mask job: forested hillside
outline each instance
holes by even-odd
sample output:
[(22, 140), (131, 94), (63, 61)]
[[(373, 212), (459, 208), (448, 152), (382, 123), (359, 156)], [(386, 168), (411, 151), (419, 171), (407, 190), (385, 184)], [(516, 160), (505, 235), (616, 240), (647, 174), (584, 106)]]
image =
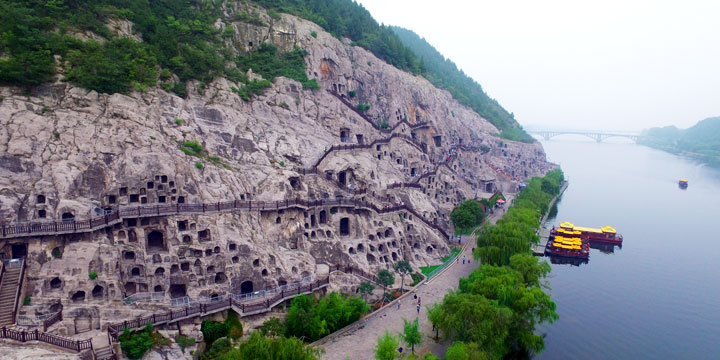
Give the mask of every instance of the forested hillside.
[(480, 84), (457, 68), (456, 64), (449, 59), (447, 59), (430, 44), (413, 31), (399, 27), (391, 26), (392, 31), (396, 34), (406, 46), (410, 48), (420, 60), (421, 73), (437, 87), (450, 91), (459, 102), (472, 108), (502, 130), (504, 137), (518, 141), (533, 142), (532, 138), (524, 131), (519, 126), (515, 120), (513, 115), (503, 108), (496, 100), (489, 97), (483, 90)]
[[(307, 78), (302, 68), (302, 50), (285, 55), (275, 53), (274, 49), (263, 48), (264, 56), (234, 55), (222, 39), (232, 36), (232, 27), (221, 31), (215, 26), (217, 19), (229, 16), (230, 20), (266, 25), (252, 9), (238, 10), (221, 1), (182, 0), (172, 1), (128, 0), (95, 0), (81, 1), (57, 0), (42, 2), (27, 0), (7, 0), (0, 4), (0, 83), (27, 87), (49, 82), (61, 71), (67, 80), (82, 87), (108, 93), (126, 93), (132, 89), (142, 90), (158, 85), (181, 96), (185, 95), (187, 81), (195, 79), (204, 83), (220, 77), (247, 84), (239, 90), (245, 100), (268, 87), (269, 83), (249, 82), (244, 73), (253, 65), (253, 69), (263, 64), (251, 60), (262, 61), (272, 59), (271, 64), (282, 63), (282, 71), (274, 71), (272, 76), (286, 76), (302, 82), (306, 88), (316, 88), (317, 84)], [(269, 9), (270, 18), (279, 18), (279, 11), (294, 14), (316, 23), (337, 37), (346, 37), (391, 64), (406, 71), (422, 75), (439, 88), (447, 89), (461, 103), (470, 107), (501, 130), (501, 137), (526, 142), (533, 141), (508, 112), (486, 94), (479, 85), (412, 31), (379, 25), (365, 8), (351, 0), (256, 0), (251, 2)], [(114, 35), (108, 24), (124, 20), (132, 22), (136, 31), (143, 37), (141, 42), (130, 37)], [(100, 38), (83, 40), (79, 36), (83, 32)]]
[(713, 117), (702, 120), (695, 125), (687, 129), (679, 129), (674, 126), (670, 126), (659, 128), (652, 128), (644, 131), (643, 134), (646, 138), (639, 140), (641, 144), (661, 149), (669, 152), (689, 155), (711, 164), (716, 165), (720, 165), (720, 117)]

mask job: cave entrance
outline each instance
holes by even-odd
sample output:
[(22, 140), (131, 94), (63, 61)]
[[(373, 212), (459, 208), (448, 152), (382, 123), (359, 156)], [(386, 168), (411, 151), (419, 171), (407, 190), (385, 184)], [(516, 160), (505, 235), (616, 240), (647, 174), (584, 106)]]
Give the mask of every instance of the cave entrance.
[(315, 227), (317, 225), (316, 222), (316, 218), (314, 214), (313, 213), (310, 217), (311, 221), (311, 227)]
[(485, 191), (488, 192), (492, 192), (493, 188), (493, 184), (492, 183), (489, 183), (485, 184)]
[(169, 289), (171, 298), (179, 298), (183, 297), (187, 295), (186, 285), (184, 284), (172, 284)]
[(348, 142), (349, 140), (349, 130), (345, 129), (342, 129), (340, 132), (340, 138), (341, 142)]
[(319, 223), (321, 224), (325, 224), (327, 221), (327, 214), (325, 210), (321, 210), (319, 214)]
[(246, 282), (242, 282), (240, 286), (240, 290), (241, 294), (253, 293), (253, 285), (252, 281), (244, 281)]
[(414, 168), (411, 168), (411, 175), (413, 178), (416, 174), (416, 168), (412, 167)]
[(158, 231), (151, 231), (147, 236), (147, 246), (148, 250), (153, 251), (151, 250), (159, 251), (164, 250), (165, 246), (164, 245), (164, 238), (162, 233)]
[(343, 236), (349, 235), (349, 218), (342, 218), (340, 221), (340, 235)]
[(364, 144), (364, 136), (361, 134), (356, 134), (356, 136), (358, 144)]
[(346, 176), (346, 172), (344, 171), (340, 171), (338, 174), (338, 181), (341, 186), (346, 186), (347, 177)]
[(92, 291), (92, 294), (93, 298), (101, 298), (103, 297), (104, 289), (103, 287), (99, 285), (95, 285), (95, 286)]
[(442, 145), (442, 136), (438, 135), (434, 136), (433, 135), (433, 139), (436, 147), (441, 147)]
[(71, 212), (64, 212), (61, 217), (62, 221), (67, 221), (67, 222), (75, 220), (74, 219), (74, 214)]
[(77, 292), (73, 294), (71, 298), (73, 302), (81, 302), (85, 300), (85, 292), (83, 291), (77, 291)]
[(21, 258), (25, 258), (27, 255), (27, 244), (23, 243), (19, 243), (15, 244), (12, 244), (11, 247), (12, 258), (16, 259)]

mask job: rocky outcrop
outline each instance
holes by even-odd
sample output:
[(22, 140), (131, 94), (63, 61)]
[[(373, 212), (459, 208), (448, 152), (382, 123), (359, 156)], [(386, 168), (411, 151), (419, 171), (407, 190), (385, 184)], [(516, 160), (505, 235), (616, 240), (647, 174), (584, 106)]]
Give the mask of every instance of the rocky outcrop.
[[(542, 174), (549, 168), (541, 145), (510, 142), (496, 137), (496, 127), (423, 78), (393, 68), (363, 49), (337, 39), (312, 23), (284, 14), (279, 22), (262, 15), (269, 27), (221, 21), (218, 26), (234, 26), (237, 51), (243, 51), (269, 40), (286, 50), (297, 45), (307, 50), (307, 72), (323, 89), (307, 92), (295, 81), (279, 77), (265, 94), (246, 103), (230, 89), (240, 86), (220, 78), (204, 87), (191, 82), (185, 99), (156, 88), (130, 94), (100, 94), (60, 82), (35, 88), (29, 95), (17, 88), (0, 88), (0, 218), (4, 223), (92, 217), (122, 207), (150, 204), (211, 203), (233, 200), (260, 200), (362, 198), (380, 208), (401, 203), (410, 206), (423, 220), (406, 211), (385, 213), (330, 206), (276, 210), (164, 216), (130, 219), (92, 233), (0, 239), (0, 255), (5, 258), (28, 255), (26, 294), (39, 304), (61, 301), (69, 315), (63, 323), (63, 332), (71, 334), (104, 326), (98, 319), (115, 321), (133, 315), (135, 310), (117, 304), (120, 299), (138, 292), (163, 292), (169, 297), (188, 296), (193, 299), (229, 292), (250, 292), (299, 280), (327, 264), (350, 264), (371, 273), (406, 258), (416, 266), (432, 265), (449, 252), (448, 241), (425, 221), (449, 230), (449, 212), (461, 201), (497, 191), (515, 191), (519, 179)], [(196, 141), (203, 149), (200, 157), (182, 149), (184, 141)], [(326, 150), (339, 143), (364, 145), (353, 149)], [(351, 107), (369, 103), (370, 107), (364, 117)], [(131, 31), (131, 24), (118, 24), (118, 31)]]

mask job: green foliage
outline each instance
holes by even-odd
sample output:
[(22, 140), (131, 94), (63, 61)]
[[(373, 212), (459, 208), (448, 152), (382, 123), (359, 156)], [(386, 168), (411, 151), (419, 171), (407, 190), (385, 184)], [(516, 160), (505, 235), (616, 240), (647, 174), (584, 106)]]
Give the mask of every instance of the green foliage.
[(96, 272), (95, 271), (91, 271), (90, 273), (89, 271), (89, 279), (91, 280), (95, 280), (98, 276)]
[(411, 347), (412, 352), (414, 355), (414, 346), (419, 345), (422, 341), (422, 333), (418, 329), (419, 326), (417, 317), (414, 321), (409, 321), (403, 317), (404, 327), (402, 336), (403, 340), (407, 346)]
[(350, 90), (348, 93), (348, 95), (350, 98), (354, 98), (355, 97), (357, 93), (356, 94), (356, 90)]
[(183, 120), (177, 117), (173, 120), (175, 121), (176, 125), (181, 126), (183, 122)]
[(370, 309), (364, 300), (358, 297), (342, 296), (336, 293), (331, 293), (327, 297), (317, 300), (313, 298), (303, 295), (294, 298), (286, 318), (285, 335), (289, 337), (294, 336), (300, 338), (304, 337), (305, 341), (315, 341), (357, 320)]
[(131, 359), (140, 359), (155, 343), (155, 341), (151, 335), (154, 331), (152, 324), (148, 324), (143, 330), (131, 333), (128, 329), (124, 329), (123, 333), (119, 337), (121, 347), (126, 356)]
[(58, 132), (54, 132), (53, 135), (56, 140), (60, 138), (60, 134)]
[(371, 105), (362, 103), (357, 105), (357, 110), (362, 113), (363, 113), (367, 112), (370, 108), (370, 106)]
[(260, 360), (293, 359), (291, 360), (317, 360), (322, 351), (305, 345), (297, 338), (273, 337), (273, 338), (262, 335), (261, 332), (254, 331), (247, 340), (241, 343), (237, 348), (231, 349), (224, 353), (213, 358), (220, 360), (243, 360), (247, 359)]
[(419, 273), (415, 272), (411, 274), (411, 279), (412, 277), (413, 283), (409, 285), (411, 286), (415, 286), (423, 280), (423, 276)]
[(394, 284), (395, 278), (394, 280), (394, 275), (389, 271), (385, 269), (383, 269), (379, 271), (378, 276), (378, 281), (383, 287), (383, 301), (385, 298), (386, 288), (391, 285)]
[(367, 281), (361, 283), (359, 287), (359, 291), (361, 295), (363, 298), (367, 295), (372, 293), (373, 292), (375, 287), (371, 282)]
[(52, 252), (53, 257), (58, 258), (58, 259), (62, 258), (62, 252), (58, 249), (60, 248), (54, 248)]
[(69, 50), (67, 56), (71, 69), (67, 74), (67, 79), (83, 87), (105, 93), (126, 93), (132, 88), (143, 90), (148, 87), (156, 84), (158, 75), (157, 60), (147, 46), (132, 39), (120, 36), (102, 44), (92, 40), (86, 42), (77, 49)]
[(382, 121), (380, 125), (380, 128), (384, 130), (389, 128), (389, 123), (388, 125), (387, 121)]
[(529, 253), (530, 243), (536, 243), (539, 239), (535, 232), (539, 225), (539, 218), (548, 211), (550, 201), (559, 191), (560, 185), (564, 178), (561, 170), (553, 170), (543, 178), (534, 178), (529, 181), (528, 185), (519, 193), (514, 206), (510, 208), (503, 218), (494, 225), (485, 227), (478, 237), (476, 254), (484, 264), (490, 264), (503, 265), (508, 264), (511, 256), (518, 253)]
[(285, 333), (285, 325), (279, 318), (273, 317), (264, 322), (260, 330), (263, 336), (279, 337)]
[(239, 339), (243, 334), (243, 328), (236, 313), (232, 311), (229, 311), (226, 319), (224, 323), (228, 330), (228, 336), (233, 339)]
[(314, 38), (317, 38), (317, 32), (315, 31), (311, 31), (310, 35)]
[(534, 333), (535, 326), (542, 322), (556, 320), (555, 305), (544, 291), (542, 281), (550, 271), (550, 265), (529, 254), (530, 243), (537, 240), (535, 232), (539, 225), (538, 218), (547, 210), (549, 202), (558, 193), (560, 184), (564, 179), (561, 171), (555, 169), (542, 178), (533, 178), (515, 200), (515, 204), (496, 225), (486, 227), (478, 237), (478, 247), (476, 254), (483, 264), (472, 272), (469, 277), (460, 279), (458, 289), (447, 294), (440, 305), (428, 309), (428, 318), (448, 339), (461, 342), (448, 349), (447, 359), (475, 359), (500, 358), (517, 351), (541, 352), (544, 347), (544, 339)]
[(229, 329), (227, 324), (222, 322), (218, 322), (207, 320), (202, 323), (201, 327), (201, 331), (203, 335), (204, 340), (209, 346), (218, 339), (224, 337), (228, 336)]
[(245, 22), (253, 25), (260, 26), (267, 26), (260, 18), (259, 14), (255, 13), (256, 12), (249, 13), (245, 11), (241, 11), (234, 14), (233, 20)]
[(207, 346), (206, 350), (200, 358), (203, 360), (220, 359), (233, 350), (232, 344), (228, 338), (220, 338), (215, 341)]
[(29, 306), (31, 303), (31, 297), (29, 296), (25, 296), (23, 300), (23, 305), (25, 306)]
[(488, 360), (493, 358), (489, 354), (481, 350), (476, 343), (454, 342), (447, 350), (445, 356), (445, 360)]
[(401, 275), (401, 292), (403, 288), (404, 290), (404, 279), (406, 274), (410, 274), (413, 270), (408, 260), (402, 260), (400, 261), (396, 262), (393, 266), (396, 271)]
[(181, 349), (181, 350), (184, 354), (185, 348), (186, 348), (191, 346), (195, 344), (195, 339), (193, 338), (180, 335), (181, 336), (177, 336), (175, 340)]
[(281, 18), (280, 14), (275, 10), (274, 9), (270, 9), (269, 11), (268, 9), (268, 16), (273, 19), (276, 20), (280, 20)]
[[(320, 88), (315, 79), (311, 80), (306, 75), (304, 58), (308, 52), (298, 47), (282, 55), (278, 54), (276, 45), (263, 42), (257, 50), (245, 55), (241, 55), (236, 61), (237, 66), (243, 73), (252, 68), (254, 73), (260, 74), (268, 83), (261, 82), (263, 86), (270, 87), (271, 83), (267, 80), (273, 81), (277, 76), (284, 76), (302, 83), (304, 89), (315, 89)], [(266, 87), (260, 87), (259, 90), (263, 90)]]
[(279, 164), (282, 168), (283, 167), (285, 166), (285, 162), (284, 161), (280, 161)]
[(679, 129), (673, 126), (658, 128), (653, 128), (643, 131), (644, 138), (639, 139), (638, 143), (673, 153), (681, 153), (689, 155), (711, 165), (717, 166), (720, 165), (720, 117), (715, 117), (702, 120), (695, 125), (687, 129)]
[(235, 30), (234, 29), (232, 26), (226, 26), (221, 35), (224, 38), (230, 38), (235, 34)]
[(484, 215), (484, 210), (476, 200), (466, 200), (459, 204), (457, 208), (453, 210), (450, 217), (458, 233), (466, 232), (478, 226), (482, 222)]
[(180, 150), (189, 155), (197, 156), (201, 156), (203, 152), (203, 148), (201, 144), (196, 140), (191, 140), (193, 141), (184, 141)]
[(287, 110), (288, 108), (289, 110), (289, 106), (286, 102), (282, 101), (284, 102), (281, 102), (278, 106)]
[[(533, 138), (523, 130), (511, 114), (506, 111), (496, 100), (488, 96), (477, 82), (462, 71), (451, 61), (447, 59), (425, 40), (412, 31), (394, 26), (389, 29), (421, 60), (419, 65), (421, 74), (437, 87), (448, 90), (457, 101), (468, 106), (483, 117), (487, 119), (501, 131), (501, 136), (511, 140), (527, 142), (534, 142)], [(455, 116), (453, 111), (451, 116)]]
[(396, 349), (399, 347), (399, 341), (396, 335), (392, 337), (386, 329), (384, 336), (378, 337), (378, 342), (375, 348), (375, 358), (379, 360), (393, 360), (399, 358), (399, 354)]

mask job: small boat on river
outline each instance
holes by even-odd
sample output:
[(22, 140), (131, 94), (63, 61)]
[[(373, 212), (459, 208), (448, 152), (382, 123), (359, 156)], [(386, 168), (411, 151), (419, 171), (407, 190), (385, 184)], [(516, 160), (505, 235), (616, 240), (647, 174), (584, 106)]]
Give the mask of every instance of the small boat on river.
[(622, 235), (618, 234), (614, 228), (610, 226), (605, 226), (601, 228), (594, 228), (574, 226), (571, 222), (563, 222), (558, 229), (554, 229), (553, 233), (561, 236), (572, 237), (577, 237), (592, 242), (599, 242), (616, 245), (622, 245), (623, 239)]
[(545, 250), (546, 255), (553, 256), (558, 256), (572, 258), (585, 259), (589, 259), (590, 247), (589, 241), (584, 241), (580, 238), (576, 237), (572, 238), (559, 235), (553, 235), (551, 234)]
[(688, 186), (688, 180), (684, 179), (680, 179), (678, 183), (678, 186), (683, 189), (686, 189)]

